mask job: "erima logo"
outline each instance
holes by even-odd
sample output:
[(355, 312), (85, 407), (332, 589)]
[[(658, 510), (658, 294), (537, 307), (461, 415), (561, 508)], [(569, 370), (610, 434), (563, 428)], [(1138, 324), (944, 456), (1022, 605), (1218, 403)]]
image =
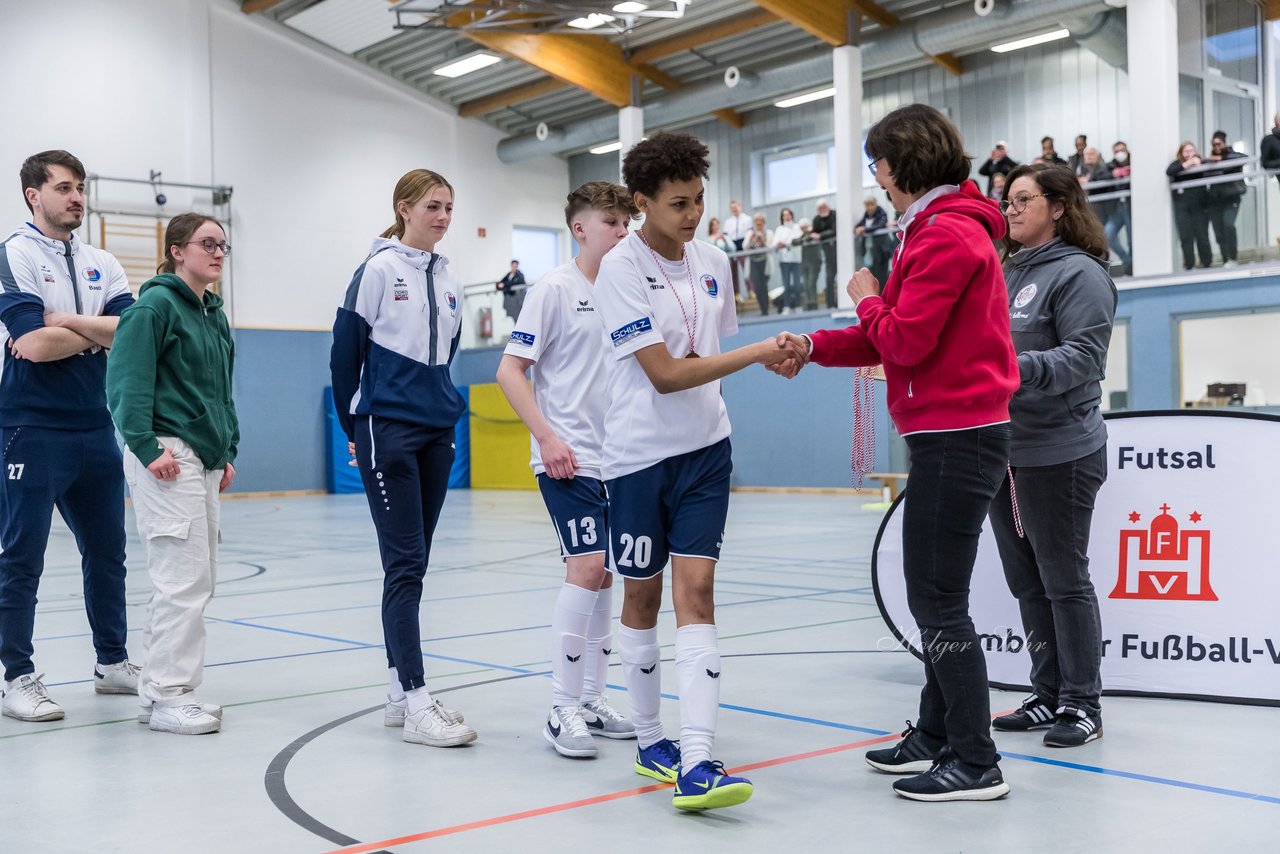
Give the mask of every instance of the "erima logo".
[(652, 674), (657, 666), (656, 662), (648, 668), (641, 667), (641, 672), (645, 674)]
[(587, 312), (594, 313), (594, 308), (589, 305), (589, 300), (578, 301), (578, 306), (576, 310), (579, 312)]
[(602, 649), (601, 652), (603, 655), (607, 657), (607, 656), (611, 655), (612, 651), (611, 649)]
[(518, 344), (529, 347), (533, 346), (535, 341), (536, 335), (532, 333), (523, 332), (518, 330), (513, 330), (510, 335), (510, 341), (515, 344)]
[(709, 677), (713, 679), (719, 678), (720, 674), (720, 671), (711, 671), (710, 669), (706, 669), (706, 672)]
[(652, 331), (652, 323), (648, 317), (642, 317), (612, 332), (610, 336), (614, 346), (620, 346), (634, 338)]
[(566, 658), (569, 662), (573, 663), (579, 661), (582, 655), (575, 656), (567, 655), (566, 653)]

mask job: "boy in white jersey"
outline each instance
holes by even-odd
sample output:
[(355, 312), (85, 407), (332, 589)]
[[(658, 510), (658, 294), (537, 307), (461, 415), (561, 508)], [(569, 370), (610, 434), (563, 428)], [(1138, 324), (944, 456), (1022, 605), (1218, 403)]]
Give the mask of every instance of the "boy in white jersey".
[[(694, 239), (704, 208), (703, 180), (708, 172), (707, 147), (688, 134), (660, 133), (634, 146), (624, 158), (623, 177), (646, 221), (609, 253), (600, 265), (596, 297), (606, 332), (609, 400), (601, 465), (609, 496), (610, 567), (626, 578), (619, 646), (639, 743), (635, 771), (676, 785), (673, 803), (678, 809), (701, 810), (740, 804), (751, 796), (752, 784), (744, 778), (731, 776), (711, 758), (719, 701), (720, 662), (713, 604), (713, 581), (727, 514), (731, 466), (728, 422), (718, 380), (753, 363), (776, 364), (788, 358), (772, 339), (721, 354), (720, 337), (738, 331), (729, 262), (724, 253)], [(673, 595), (676, 618), (676, 665), (682, 720), (680, 745), (664, 737), (660, 716), (660, 654), (656, 625), (663, 589), (662, 572), (669, 556), (673, 566)]]
[[(594, 282), (602, 257), (627, 235), (628, 225), (637, 212), (627, 188), (608, 182), (589, 182), (568, 195), (565, 219), (581, 250), (577, 258), (551, 271), (529, 290), (496, 376), (500, 387), (531, 433), (532, 466), (559, 539), (567, 576), (556, 600), (552, 620), (552, 707), (542, 731), (545, 739), (564, 757), (587, 758), (597, 755), (592, 735), (618, 739), (635, 738), (635, 727), (603, 698), (611, 649), (612, 577), (605, 569), (606, 533), (606, 497), (599, 469), (607, 398), (603, 352), (603, 329), (595, 309)], [(533, 390), (524, 377), (532, 368)]]

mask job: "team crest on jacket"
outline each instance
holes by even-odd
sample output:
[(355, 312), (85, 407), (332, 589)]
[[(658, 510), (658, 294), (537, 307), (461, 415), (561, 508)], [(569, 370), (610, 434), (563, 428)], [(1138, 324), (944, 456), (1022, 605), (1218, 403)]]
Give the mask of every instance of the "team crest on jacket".
[(1037, 290), (1037, 285), (1033, 283), (1026, 286), (1019, 291), (1015, 297), (1014, 304), (1014, 308), (1021, 308), (1027, 305), (1036, 296)]
[(101, 274), (97, 268), (91, 267), (87, 267), (82, 270), (82, 277), (90, 282), (96, 282), (100, 280)]
[(708, 295), (715, 297), (718, 295), (718, 285), (716, 279), (712, 276), (708, 274), (701, 277), (701, 281), (704, 288)]
[(451, 314), (456, 313), (457, 303), (456, 296), (451, 292), (445, 291), (445, 298)]

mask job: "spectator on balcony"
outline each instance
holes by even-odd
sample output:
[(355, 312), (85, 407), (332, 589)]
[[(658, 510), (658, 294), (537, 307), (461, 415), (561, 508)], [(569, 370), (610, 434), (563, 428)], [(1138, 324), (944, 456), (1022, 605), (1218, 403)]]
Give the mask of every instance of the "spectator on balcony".
[(759, 251), (772, 249), (774, 244), (773, 232), (766, 227), (766, 217), (762, 212), (753, 215), (753, 227), (745, 239), (745, 249), (759, 253), (749, 256), (749, 274), (750, 282), (762, 315), (768, 315), (768, 284), (773, 253)]
[(1111, 186), (1092, 187), (1088, 185), (1112, 181), (1112, 173), (1106, 163), (1102, 161), (1098, 149), (1088, 146), (1083, 153), (1080, 166), (1076, 171), (1077, 180), (1081, 187), (1085, 189), (1086, 196), (1090, 197), (1089, 207), (1097, 217), (1100, 224), (1106, 224), (1114, 208), (1114, 201), (1108, 200), (1094, 202), (1091, 197), (1111, 193), (1115, 188)]
[[(1206, 188), (1208, 195), (1208, 219), (1221, 252), (1224, 267), (1234, 267), (1238, 256), (1237, 231), (1235, 225), (1241, 202), (1247, 191), (1245, 182), (1241, 180), (1213, 184)], [(1211, 153), (1205, 159), (1206, 163), (1246, 159), (1246, 155), (1233, 149), (1229, 144), (1225, 132), (1218, 129), (1211, 139)], [(1210, 171), (1204, 177), (1240, 173), (1243, 169), (1243, 163), (1236, 166)]]
[[(1267, 170), (1280, 170), (1280, 113), (1274, 117), (1274, 125), (1270, 132), (1262, 138), (1260, 145), (1261, 167)], [(1280, 174), (1276, 174), (1277, 180), (1280, 181)]]
[(513, 259), (510, 265), (510, 270), (502, 279), (497, 282), (496, 289), (503, 294), (503, 304), (504, 312), (514, 321), (518, 318), (527, 287), (525, 277), (519, 267), (519, 260)]
[[(741, 251), (744, 247), (746, 238), (753, 228), (753, 218), (744, 213), (740, 201), (735, 199), (730, 202), (730, 214), (723, 223), (723, 231), (733, 246), (733, 251)], [(732, 259), (731, 272), (739, 302), (749, 299), (750, 282), (745, 275), (745, 259), (740, 256)]]
[[(1132, 274), (1132, 232), (1130, 200), (1127, 196), (1116, 200), (1105, 226), (1105, 236), (1108, 244), (1121, 260), (1123, 274)], [(1122, 181), (1111, 189), (1117, 192), (1130, 190), (1129, 178), (1131, 173), (1131, 164), (1126, 142), (1118, 141), (1113, 144), (1113, 159), (1108, 164), (1113, 180)], [(1125, 243), (1121, 244), (1118, 237), (1122, 228), (1125, 233)]]
[(803, 289), (806, 299), (805, 308), (809, 310), (816, 310), (816, 284), (822, 267), (823, 259), (821, 247), (816, 241), (809, 239), (812, 232), (812, 221), (807, 218), (803, 218), (798, 222), (801, 234), (797, 242), (801, 244), (801, 262), (804, 282)]
[(788, 314), (799, 307), (801, 286), (800, 275), (800, 259), (795, 245), (804, 238), (800, 225), (795, 222), (793, 211), (789, 208), (783, 208), (780, 213), (780, 225), (773, 232), (772, 244), (777, 248), (777, 254), (784, 290), (782, 305), (782, 314)]
[(1032, 162), (1038, 163), (1056, 163), (1065, 165), (1066, 161), (1061, 158), (1057, 153), (1055, 149), (1053, 136), (1046, 136), (1041, 139), (1042, 154)]
[[(824, 266), (823, 276), (825, 301), (827, 308), (834, 309), (837, 305), (835, 286), (837, 259), (837, 236), (836, 211), (831, 208), (825, 199), (819, 199), (816, 206), (817, 214), (814, 218), (810, 240), (820, 243)], [(805, 308), (810, 310), (817, 309), (817, 294), (805, 293)]]
[(722, 230), (720, 221), (717, 217), (713, 217), (709, 220), (707, 241), (723, 251), (727, 254), (734, 251), (734, 247), (732, 242)]
[(987, 196), (993, 200), (999, 202), (1003, 197), (1004, 191), (1006, 184), (1006, 176), (1001, 173), (996, 173), (991, 176), (989, 183), (989, 189)]
[(1087, 148), (1087, 136), (1082, 134), (1076, 136), (1074, 141), (1075, 151), (1068, 159), (1067, 163), (1068, 167), (1078, 176), (1085, 174), (1085, 163), (1084, 154)]
[(865, 263), (878, 281), (888, 281), (888, 262), (891, 251), (891, 238), (888, 231), (888, 215), (873, 196), (868, 196), (864, 202), (864, 216), (855, 227), (856, 266), (861, 266)]
[(1007, 142), (1001, 140), (996, 142), (988, 160), (979, 169), (979, 174), (988, 178), (987, 189), (987, 196), (993, 198), (992, 191), (995, 185), (996, 176), (1000, 176), (1001, 180), (1019, 164), (1009, 157), (1007, 150)]
[(1193, 142), (1184, 141), (1177, 150), (1174, 161), (1166, 169), (1172, 185), (1174, 214), (1183, 258), (1183, 268), (1191, 271), (1196, 265), (1196, 254), (1198, 250), (1201, 266), (1206, 268), (1212, 265), (1212, 253), (1208, 233), (1208, 193), (1206, 187), (1179, 188), (1179, 184), (1203, 178), (1205, 173), (1197, 171), (1187, 172), (1203, 164)]

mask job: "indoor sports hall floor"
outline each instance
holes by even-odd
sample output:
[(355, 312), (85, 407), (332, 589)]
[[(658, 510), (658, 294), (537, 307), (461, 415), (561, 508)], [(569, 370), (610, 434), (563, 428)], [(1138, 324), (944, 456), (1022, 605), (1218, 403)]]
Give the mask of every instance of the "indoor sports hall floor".
[[(135, 722), (135, 698), (95, 696), (75, 545), (59, 521), (51, 544), (36, 626), (36, 662), (67, 720), (46, 725), (0, 720), (0, 852), (532, 852), (783, 851), (952, 852), (1212, 852), (1274, 849), (1280, 825), (1277, 709), (1115, 697), (1105, 702), (1105, 738), (1077, 750), (1041, 747), (1038, 734), (996, 736), (1012, 794), (994, 803), (921, 804), (894, 797), (887, 777), (864, 765), (862, 751), (893, 739), (915, 710), (922, 666), (890, 641), (871, 592), (869, 554), (880, 517), (850, 495), (734, 494), (716, 589), (724, 674), (717, 757), (755, 781), (755, 796), (742, 807), (699, 815), (674, 812), (669, 790), (631, 772), (634, 742), (602, 742), (597, 760), (559, 758), (539, 735), (548, 705), (547, 622), (562, 572), (545, 512), (534, 492), (451, 492), (440, 523), (422, 611), (428, 684), (479, 731), (475, 745), (447, 750), (408, 745), (382, 723), (385, 669), (379, 618), (380, 573), (372, 528), (362, 495), (224, 501), (223, 559), (217, 596), (208, 611), (209, 641), (204, 699), (226, 705), (223, 732), (195, 738), (153, 733)], [(131, 521), (130, 621), (139, 622), (148, 585)], [(993, 712), (1014, 708), (1022, 695), (994, 692)], [(669, 700), (663, 709), (669, 735), (678, 733), (677, 704)], [(627, 707), (615, 654), (613, 701)], [(660, 631), (668, 652), (675, 628), (666, 613)]]

